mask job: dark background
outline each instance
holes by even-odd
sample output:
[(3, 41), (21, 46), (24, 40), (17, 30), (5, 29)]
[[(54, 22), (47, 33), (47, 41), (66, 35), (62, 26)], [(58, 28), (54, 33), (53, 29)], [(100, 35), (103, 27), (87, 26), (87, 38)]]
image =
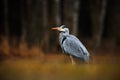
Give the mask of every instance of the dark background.
[[(109, 51), (113, 50), (114, 51), (119, 50), (120, 44), (120, 5), (120, 1), (118, 0), (0, 0), (0, 35), (1, 51), (1, 55), (2, 55), (6, 52), (1, 48), (5, 45), (5, 49), (9, 48), (8, 54), (13, 48), (18, 49), (23, 42), (25, 43), (27, 48), (31, 48), (34, 46), (40, 47), (38, 48), (45, 53), (57, 52), (61, 51), (60, 47), (58, 43), (58, 33), (54, 31), (51, 30), (52, 27), (59, 26), (63, 24), (67, 25), (69, 28), (71, 33), (77, 36), (90, 51), (99, 50), (105, 51), (105, 50)], [(20, 56), (19, 52), (15, 53)], [(113, 53), (116, 54), (118, 53)]]

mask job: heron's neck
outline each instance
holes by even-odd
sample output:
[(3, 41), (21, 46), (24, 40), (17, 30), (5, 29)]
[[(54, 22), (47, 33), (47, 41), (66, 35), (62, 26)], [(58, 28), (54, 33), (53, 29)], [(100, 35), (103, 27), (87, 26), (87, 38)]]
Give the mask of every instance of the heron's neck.
[(59, 35), (59, 43), (62, 44), (64, 39), (66, 39), (66, 37), (70, 34), (68, 33), (60, 32)]
[(60, 32), (59, 36), (61, 37), (65, 37), (65, 36), (69, 35), (69, 32)]

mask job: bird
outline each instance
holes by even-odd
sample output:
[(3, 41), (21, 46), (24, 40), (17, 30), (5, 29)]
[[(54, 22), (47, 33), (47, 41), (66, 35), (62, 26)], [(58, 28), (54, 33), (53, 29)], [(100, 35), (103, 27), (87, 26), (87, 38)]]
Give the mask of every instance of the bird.
[(89, 61), (90, 54), (86, 48), (79, 39), (75, 36), (69, 33), (69, 29), (66, 25), (62, 25), (58, 27), (53, 27), (52, 30), (56, 30), (59, 31), (59, 43), (63, 52), (64, 53), (70, 56), (71, 61), (74, 66), (75, 62), (75, 60), (74, 62), (73, 57), (78, 59), (86, 63), (90, 62)]

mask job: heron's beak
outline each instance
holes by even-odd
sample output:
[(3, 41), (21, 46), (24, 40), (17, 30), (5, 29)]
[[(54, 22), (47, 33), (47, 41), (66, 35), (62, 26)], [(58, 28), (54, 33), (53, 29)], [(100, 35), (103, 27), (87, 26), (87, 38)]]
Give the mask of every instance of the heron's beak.
[(65, 30), (59, 27), (55, 27), (51, 29), (53, 29), (54, 30), (63, 31)]
[(55, 27), (51, 29), (61, 31), (63, 30), (59, 27)]
[(55, 27), (50, 29), (56, 30), (60, 30), (60, 28), (59, 27)]

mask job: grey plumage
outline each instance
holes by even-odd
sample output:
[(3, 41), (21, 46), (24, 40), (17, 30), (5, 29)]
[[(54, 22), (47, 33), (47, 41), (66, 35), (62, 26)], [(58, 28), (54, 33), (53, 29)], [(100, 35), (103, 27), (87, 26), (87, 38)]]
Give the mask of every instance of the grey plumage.
[(69, 34), (69, 29), (64, 25), (63, 25), (59, 27), (59, 32), (60, 30), (59, 37), (59, 42), (61, 47), (64, 52), (65, 53), (78, 58), (85, 61), (85, 62), (89, 62), (89, 58), (90, 54), (89, 53), (85, 47), (79, 39), (73, 35)]

